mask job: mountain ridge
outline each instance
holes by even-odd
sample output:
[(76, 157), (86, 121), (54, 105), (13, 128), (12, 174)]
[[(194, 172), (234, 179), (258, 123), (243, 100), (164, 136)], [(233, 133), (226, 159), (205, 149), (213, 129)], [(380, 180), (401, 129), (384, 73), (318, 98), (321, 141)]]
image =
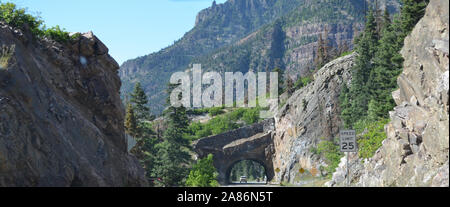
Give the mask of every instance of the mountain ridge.
[[(237, 43), (243, 44), (251, 40), (252, 35), (259, 32), (265, 28), (269, 28), (276, 20), (291, 15), (287, 25), (282, 25), (293, 29), (289, 31), (282, 31), (290, 36), (291, 43), (285, 44), (281, 42), (277, 45), (285, 45), (289, 47), (296, 47), (297, 51), (290, 53), (291, 57), (286, 57), (282, 54), (278, 54), (278, 60), (256, 57), (255, 63), (266, 65), (268, 71), (274, 66), (283, 66), (282, 62), (295, 62), (299, 64), (292, 64), (286, 68), (294, 80), (298, 74), (304, 75), (308, 69), (312, 68), (311, 64), (315, 45), (319, 31), (323, 32), (324, 28), (329, 27), (331, 39), (348, 43), (350, 48), (355, 29), (359, 30), (363, 26), (364, 6), (368, 5), (362, 1), (341, 1), (337, 3), (321, 0), (284, 0), (280, 1), (266, 0), (231, 0), (221, 4), (214, 5), (198, 13), (196, 20), (196, 26), (183, 37), (172, 45), (158, 52), (127, 61), (121, 66), (120, 73), (123, 84), (121, 91), (123, 99), (137, 81), (141, 83), (149, 97), (152, 112), (158, 114), (164, 109), (165, 99), (165, 89), (170, 76), (173, 72), (185, 70), (194, 63), (200, 63), (200, 59), (211, 56), (227, 47), (232, 47)], [(313, 32), (309, 31), (306, 36), (302, 32), (302, 28), (294, 28), (293, 25), (298, 25), (296, 21), (303, 21), (302, 17), (313, 18), (322, 14), (317, 8), (327, 9), (326, 5), (340, 6), (339, 4), (347, 5), (344, 16), (354, 12), (352, 23), (339, 25), (333, 24), (320, 24)], [(399, 6), (397, 0), (385, 0), (380, 2), (380, 7), (394, 11), (398, 11)], [(252, 58), (248, 51), (238, 48), (227, 53), (232, 53), (236, 51), (248, 53), (235, 58), (242, 62)], [(253, 67), (246, 62), (240, 64), (243, 69), (234, 69), (232, 70), (246, 72)], [(260, 54), (263, 49), (253, 51), (254, 56)], [(334, 17), (340, 17), (338, 13), (332, 12)], [(300, 8), (304, 9), (299, 12), (294, 11)], [(302, 47), (294, 46), (300, 42)], [(214, 68), (205, 64), (206, 68)], [(257, 70), (262, 71), (261, 66)], [(335, 47), (338, 43), (334, 41)], [(300, 73), (295, 72), (302, 69)], [(271, 38), (261, 38), (266, 40)], [(222, 62), (230, 61), (227, 59)]]
[[(223, 46), (239, 40), (252, 32), (256, 29), (275, 18), (286, 13), (292, 9), (290, 6), (301, 3), (303, 0), (283, 0), (279, 1), (269, 0), (232, 0), (201, 11), (197, 17), (197, 25), (172, 45), (159, 51), (133, 60), (129, 60), (123, 63), (120, 70), (120, 74), (123, 83), (122, 92), (123, 96), (132, 90), (134, 83), (139, 81), (146, 90), (152, 105), (150, 106), (153, 112), (160, 113), (164, 108), (164, 92), (170, 76), (173, 72), (185, 70), (194, 56), (205, 54)], [(278, 10), (268, 9), (270, 8), (281, 8)]]

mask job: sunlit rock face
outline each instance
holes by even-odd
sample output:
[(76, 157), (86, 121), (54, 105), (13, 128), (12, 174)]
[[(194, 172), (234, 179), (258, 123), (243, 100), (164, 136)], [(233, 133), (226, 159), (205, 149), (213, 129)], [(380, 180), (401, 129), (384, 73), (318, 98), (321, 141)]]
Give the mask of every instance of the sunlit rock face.
[(317, 146), (318, 143), (323, 140), (332, 140), (338, 134), (341, 121), (339, 117), (340, 113), (338, 98), (343, 86), (351, 82), (351, 69), (354, 64), (355, 54), (351, 54), (337, 59), (327, 64), (315, 74), (313, 82), (299, 90), (295, 91), (287, 101), (286, 104), (279, 109), (276, 116), (276, 127), (274, 139), (274, 147), (275, 151), (273, 160), (274, 168), (279, 170), (275, 175), (275, 181), (284, 182), (288, 182), (297, 184), (296, 177), (299, 173), (299, 169), (303, 168), (318, 177), (323, 176), (325, 172), (321, 172), (321, 169), (327, 165), (324, 160), (320, 156), (313, 153), (311, 149)]
[[(398, 80), (399, 89), (392, 94), (398, 106), (390, 114), (391, 122), (385, 126), (387, 137), (382, 146), (371, 159), (366, 160), (364, 165), (356, 156), (350, 163), (354, 163), (351, 174), (352, 185), (363, 186), (449, 186), (449, 84), (449, 4), (448, 0), (432, 0), (428, 5), (425, 16), (419, 21), (412, 32), (405, 40), (405, 45), (401, 52), (405, 60), (404, 69)], [(334, 186), (342, 185), (343, 179), (339, 179), (345, 167), (341, 164), (329, 185)]]
[(10, 48), (0, 55), (8, 58), (0, 69), (0, 186), (143, 186), (147, 185), (143, 170), (136, 159), (128, 154), (123, 122), (124, 118), (124, 108), (119, 96), (121, 82), (117, 73), (119, 67), (115, 60), (108, 54), (108, 48), (90, 32), (82, 35), (67, 43), (62, 44), (47, 40), (34, 39), (29, 31), (19, 31), (0, 22), (0, 48)]

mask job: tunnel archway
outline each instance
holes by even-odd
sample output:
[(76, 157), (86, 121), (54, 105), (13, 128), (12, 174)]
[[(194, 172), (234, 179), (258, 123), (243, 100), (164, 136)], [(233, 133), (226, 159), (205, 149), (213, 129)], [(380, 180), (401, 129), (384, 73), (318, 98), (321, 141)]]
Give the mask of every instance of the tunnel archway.
[(242, 159), (236, 161), (230, 165), (226, 172), (226, 181), (231, 184), (240, 183), (242, 175), (246, 177), (246, 181), (252, 183), (267, 183), (268, 179), (267, 167), (266, 167), (264, 162), (254, 159)]
[(244, 127), (221, 134), (208, 137), (197, 140), (193, 143), (193, 148), (199, 158), (207, 157), (209, 153), (213, 155), (213, 163), (218, 173), (217, 181), (222, 185), (230, 184), (230, 176), (232, 168), (235, 164), (243, 160), (251, 160), (256, 162), (263, 166), (268, 181), (271, 181), (275, 173), (273, 167), (272, 157), (274, 152), (273, 134), (274, 126), (274, 119), (269, 119), (253, 125)]

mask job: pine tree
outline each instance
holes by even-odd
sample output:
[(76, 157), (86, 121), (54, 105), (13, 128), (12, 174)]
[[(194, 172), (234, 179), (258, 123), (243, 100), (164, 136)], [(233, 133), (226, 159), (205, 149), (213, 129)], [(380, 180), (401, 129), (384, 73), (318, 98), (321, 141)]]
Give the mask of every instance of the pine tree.
[(314, 51), (314, 62), (316, 69), (320, 69), (321, 68), (339, 54), (339, 48), (332, 48), (330, 44), (329, 34), (327, 28), (325, 28), (324, 31), (323, 35), (319, 34), (318, 38), (317, 47), (316, 51)]
[(330, 45), (329, 34), (328, 30), (325, 26), (324, 32), (323, 45), (322, 44), (323, 50), (323, 54), (324, 58), (323, 61), (322, 66), (329, 62), (331, 59), (333, 55), (330, 49)]
[(140, 83), (137, 83), (134, 90), (132, 94), (130, 94), (131, 98), (130, 102), (127, 106), (126, 128), (132, 129), (129, 133), (136, 141), (136, 145), (132, 148), (130, 152), (138, 159), (143, 167), (146, 171), (146, 177), (152, 177), (152, 174), (155, 162), (155, 155), (157, 151), (155, 148), (157, 141), (156, 133), (154, 132), (150, 123), (149, 122), (152, 118), (150, 115), (149, 109), (146, 105), (148, 104), (147, 96), (142, 88)]
[(153, 168), (154, 160), (155, 148), (154, 148), (157, 141), (155, 134), (152, 129), (150, 125), (144, 124), (138, 127), (138, 122), (135, 117), (134, 108), (130, 102), (127, 105), (125, 123), (125, 129), (126, 133), (133, 137), (136, 141), (136, 144), (130, 151), (139, 161), (144, 169), (146, 170), (146, 176), (151, 178), (151, 173)]
[(351, 108), (351, 106), (349, 94), (349, 90), (346, 83), (342, 87), (341, 92), (339, 98), (339, 103), (341, 110), (341, 118), (343, 121), (345, 129), (350, 127), (349, 124), (352, 123), (352, 115), (350, 110)]
[(139, 122), (141, 122), (145, 120), (149, 120), (151, 118), (150, 113), (150, 111), (147, 105), (148, 104), (148, 100), (147, 96), (142, 88), (140, 83), (138, 81), (135, 86), (134, 91), (130, 94), (131, 96), (131, 102), (134, 106), (134, 110), (136, 114), (136, 117)]
[(272, 68), (277, 68), (284, 67), (284, 65), (282, 59), (284, 55), (285, 48), (284, 43), (286, 36), (284, 32), (282, 27), (283, 23), (283, 21), (279, 19), (280, 20), (276, 20), (274, 24), (274, 28), (271, 37), (272, 35), (272, 40), (271, 44), (270, 53), (271, 62), (269, 66)]
[(387, 13), (384, 18), (385, 24), (385, 28), (383, 29), (382, 38), (380, 39), (378, 48), (374, 58), (374, 62), (375, 68), (371, 71), (369, 83), (368, 82), (369, 87), (371, 102), (368, 107), (369, 120), (373, 121), (377, 121), (378, 118), (387, 118), (389, 110), (392, 110), (395, 104), (391, 94), (393, 90), (397, 87), (397, 83), (396, 79), (401, 72), (402, 68), (403, 59), (400, 54), (401, 46), (398, 40), (399, 38), (399, 33), (394, 29), (399, 26), (399, 22), (395, 20), (394, 24), (390, 24), (390, 18), (386, 17)]
[(157, 153), (155, 159), (155, 164), (152, 171), (152, 176), (162, 179), (155, 185), (160, 186), (170, 187), (175, 186), (182, 186), (185, 182), (185, 180), (190, 170), (187, 167), (187, 162), (190, 158), (189, 154), (184, 150), (182, 150), (178, 144), (166, 140), (156, 145)]
[(384, 10), (383, 19), (382, 17), (381, 27), (383, 31), (385, 29), (392, 23), (390, 14), (388, 10), (386, 10), (388, 9)]
[(326, 52), (327, 54), (326, 47), (326, 41), (323, 39), (322, 34), (319, 34), (317, 46), (317, 50), (315, 54), (314, 62), (315, 62), (316, 69), (320, 69), (325, 63), (327, 58), (326, 57)]
[[(375, 13), (374, 13), (376, 25), (376, 32), (380, 35), (384, 27), (384, 16), (382, 15), (382, 11), (379, 6), (378, 3), (378, 1), (376, 0), (375, 3), (374, 7)], [(384, 10), (387, 11), (387, 10), (388, 9)]]
[(402, 37), (403, 38), (405, 38), (412, 30), (418, 21), (424, 16), (426, 7), (429, 1), (430, 0), (402, 0), (401, 19), (401, 28), (403, 32)]
[(355, 65), (352, 72), (352, 83), (348, 94), (347, 95), (350, 103), (347, 108), (343, 108), (343, 112), (350, 114), (352, 115), (345, 120), (347, 126), (353, 126), (354, 123), (363, 118), (367, 115), (368, 104), (370, 100), (369, 91), (367, 84), (371, 72), (373, 68), (372, 60), (375, 54), (377, 48), (379, 35), (376, 31), (376, 24), (374, 14), (372, 10), (369, 10), (367, 17), (366, 27), (357, 42), (356, 51), (358, 55), (355, 61)]
[[(347, 127), (352, 127), (355, 122), (365, 119), (369, 121), (376, 121), (380, 119), (388, 117), (388, 113), (395, 105), (391, 93), (397, 86), (397, 78), (402, 70), (403, 59), (400, 53), (403, 43), (405, 37), (413, 28), (417, 22), (424, 14), (425, 8), (428, 2), (427, 0), (403, 0), (403, 5), (400, 17), (395, 17), (393, 23), (387, 10), (377, 24), (371, 9), (367, 17), (366, 27), (361, 36), (356, 39), (356, 50), (359, 56), (356, 58), (351, 87), (347, 93), (344, 89), (340, 96), (341, 116)], [(381, 32), (377, 31), (377, 25), (382, 25)]]
[[(157, 152), (155, 163), (152, 174), (157, 177), (162, 178), (161, 185), (164, 186), (179, 186), (184, 184), (184, 180), (190, 171), (187, 167), (191, 159), (188, 150), (190, 149), (189, 140), (185, 139), (184, 136), (187, 131), (189, 121), (187, 116), (185, 106), (175, 107), (170, 105), (164, 113), (168, 121), (168, 127), (164, 133), (163, 138), (164, 141), (156, 146)], [(168, 94), (170, 94), (174, 88), (178, 86), (177, 84), (170, 84), (168, 87)], [(170, 98), (167, 99), (167, 104), (170, 104)]]
[(131, 103), (127, 104), (126, 114), (125, 121), (125, 129), (126, 133), (133, 137), (139, 134), (138, 130), (137, 123), (135, 115), (134, 110), (131, 104), (129, 104)]

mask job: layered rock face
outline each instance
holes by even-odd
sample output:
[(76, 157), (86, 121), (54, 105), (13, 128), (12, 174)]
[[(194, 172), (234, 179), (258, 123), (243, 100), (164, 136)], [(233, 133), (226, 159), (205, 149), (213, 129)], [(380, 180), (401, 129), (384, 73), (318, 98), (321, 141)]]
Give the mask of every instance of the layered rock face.
[(317, 50), (318, 45), (317, 41), (305, 44), (304, 41), (316, 38), (320, 35), (324, 35), (324, 31), (329, 31), (328, 36), (322, 38), (327, 38), (330, 44), (330, 48), (338, 48), (338, 45), (346, 45), (349, 49), (353, 48), (353, 39), (355, 34), (362, 30), (363, 24), (355, 22), (350, 23), (346, 22), (342, 22), (333, 24), (322, 23), (298, 25), (288, 28), (286, 32), (287, 40), (288, 43), (286, 47), (289, 49), (284, 56), (284, 62), (288, 63), (286, 66), (286, 73), (288, 77), (294, 80), (299, 76), (304, 77), (309, 73), (311, 69), (314, 69), (314, 55)]
[(108, 53), (108, 48), (91, 33), (80, 35), (64, 45), (48, 40), (35, 40), (29, 31), (19, 31), (0, 22), (0, 42), (2, 63), (0, 69), (0, 186), (143, 186), (147, 185), (143, 170), (136, 159), (128, 154), (123, 122), (124, 118), (124, 108), (119, 96), (121, 83), (117, 72), (120, 67)]
[[(432, 0), (428, 5), (425, 16), (418, 23), (412, 32), (405, 40), (405, 45), (401, 52), (405, 59), (404, 70), (398, 79), (399, 90), (394, 92), (393, 96), (398, 106), (390, 114), (391, 121), (385, 128), (387, 137), (382, 146), (371, 159), (365, 161), (365, 165), (355, 155), (352, 159), (355, 167), (351, 175), (352, 185), (361, 186), (449, 186), (449, 91), (449, 9), (449, 2), (445, 0)], [(342, 185), (343, 163), (333, 178), (331, 185)]]
[[(337, 59), (329, 63), (317, 72), (312, 83), (297, 91), (291, 96), (283, 107), (278, 112), (276, 116), (276, 129), (274, 139), (274, 143), (275, 151), (273, 161), (274, 165), (274, 169), (281, 169), (275, 176), (275, 181), (286, 181), (291, 183), (295, 183), (294, 181), (299, 169), (303, 168), (310, 171), (322, 169), (320, 166), (326, 166), (326, 164), (319, 156), (315, 155), (311, 152), (311, 148), (315, 147), (322, 139), (332, 140), (338, 132), (342, 121), (339, 118), (340, 110), (338, 106), (338, 98), (343, 84), (349, 84), (351, 80), (351, 69), (353, 65), (355, 53), (347, 56)], [(315, 176), (320, 176), (320, 173)]]

